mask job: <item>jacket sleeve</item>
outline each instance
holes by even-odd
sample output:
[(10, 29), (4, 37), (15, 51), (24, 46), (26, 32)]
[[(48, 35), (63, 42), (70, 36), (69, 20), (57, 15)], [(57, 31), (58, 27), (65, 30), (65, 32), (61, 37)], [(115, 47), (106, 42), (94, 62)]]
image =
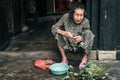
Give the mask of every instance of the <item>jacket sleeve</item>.
[(82, 32), (83, 40), (84, 45), (82, 46), (86, 51), (86, 53), (89, 53), (92, 47), (94, 39), (94, 35), (90, 29), (90, 25), (88, 20), (87, 20), (84, 25), (83, 28)]
[(61, 19), (60, 17), (60, 19), (57, 23), (52, 26), (52, 31), (53, 35), (55, 35), (57, 30), (58, 29), (62, 29), (62, 27), (64, 24), (64, 14)]

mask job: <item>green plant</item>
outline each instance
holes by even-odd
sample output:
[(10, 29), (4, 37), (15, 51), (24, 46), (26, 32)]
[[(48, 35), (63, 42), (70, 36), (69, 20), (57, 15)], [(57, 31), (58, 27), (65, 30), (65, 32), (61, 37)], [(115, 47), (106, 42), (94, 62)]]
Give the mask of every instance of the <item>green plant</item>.
[(81, 71), (77, 72), (78, 73), (75, 72), (73, 66), (70, 65), (69, 70), (68, 68), (67, 76), (66, 76), (61, 80), (105, 80), (107, 78), (108, 74), (108, 72), (106, 68), (106, 65), (101, 64), (94, 62), (90, 61), (86, 63), (86, 66), (85, 64)]
[(67, 72), (67, 76), (66, 76), (61, 80), (76, 80), (76, 77), (78, 77), (78, 72), (77, 74), (74, 70), (74, 67), (70, 65), (68, 71)]

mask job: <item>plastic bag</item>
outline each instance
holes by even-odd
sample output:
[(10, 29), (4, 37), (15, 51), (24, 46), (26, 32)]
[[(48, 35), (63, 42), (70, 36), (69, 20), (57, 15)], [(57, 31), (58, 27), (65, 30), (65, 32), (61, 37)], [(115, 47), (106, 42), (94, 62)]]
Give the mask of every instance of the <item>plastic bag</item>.
[(49, 59), (47, 60), (36, 60), (34, 64), (35, 66), (39, 68), (44, 70), (49, 69), (50, 65), (56, 62), (52, 61), (54, 60)]

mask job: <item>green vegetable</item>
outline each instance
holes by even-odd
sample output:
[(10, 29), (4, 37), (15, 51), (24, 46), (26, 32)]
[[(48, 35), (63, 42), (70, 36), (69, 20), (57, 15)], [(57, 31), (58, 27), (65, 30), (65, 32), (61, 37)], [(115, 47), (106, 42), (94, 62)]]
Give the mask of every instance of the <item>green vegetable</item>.
[(67, 73), (67, 77), (70, 77), (67, 79), (63, 78), (63, 80), (76, 80), (76, 76), (77, 77), (81, 80), (105, 80), (107, 78), (108, 74), (108, 72), (106, 68), (106, 65), (104, 65), (94, 62), (90, 61), (86, 63), (86, 64), (82, 69), (82, 70), (77, 73), (75, 72), (73, 66), (70, 65), (69, 69)]
[(49, 65), (53, 64), (53, 62), (49, 62), (49, 60), (46, 60), (46, 63), (44, 64)]

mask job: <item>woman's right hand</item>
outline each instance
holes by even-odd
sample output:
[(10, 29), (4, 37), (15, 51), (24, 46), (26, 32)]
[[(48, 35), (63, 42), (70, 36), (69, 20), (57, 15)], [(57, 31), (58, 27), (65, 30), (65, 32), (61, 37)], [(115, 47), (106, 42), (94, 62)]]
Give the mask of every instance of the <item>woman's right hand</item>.
[(69, 32), (65, 31), (64, 34), (64, 36), (69, 38), (73, 38), (73, 34)]
[(57, 33), (62, 35), (68, 38), (73, 38), (73, 34), (69, 32), (59, 29), (58, 28)]

